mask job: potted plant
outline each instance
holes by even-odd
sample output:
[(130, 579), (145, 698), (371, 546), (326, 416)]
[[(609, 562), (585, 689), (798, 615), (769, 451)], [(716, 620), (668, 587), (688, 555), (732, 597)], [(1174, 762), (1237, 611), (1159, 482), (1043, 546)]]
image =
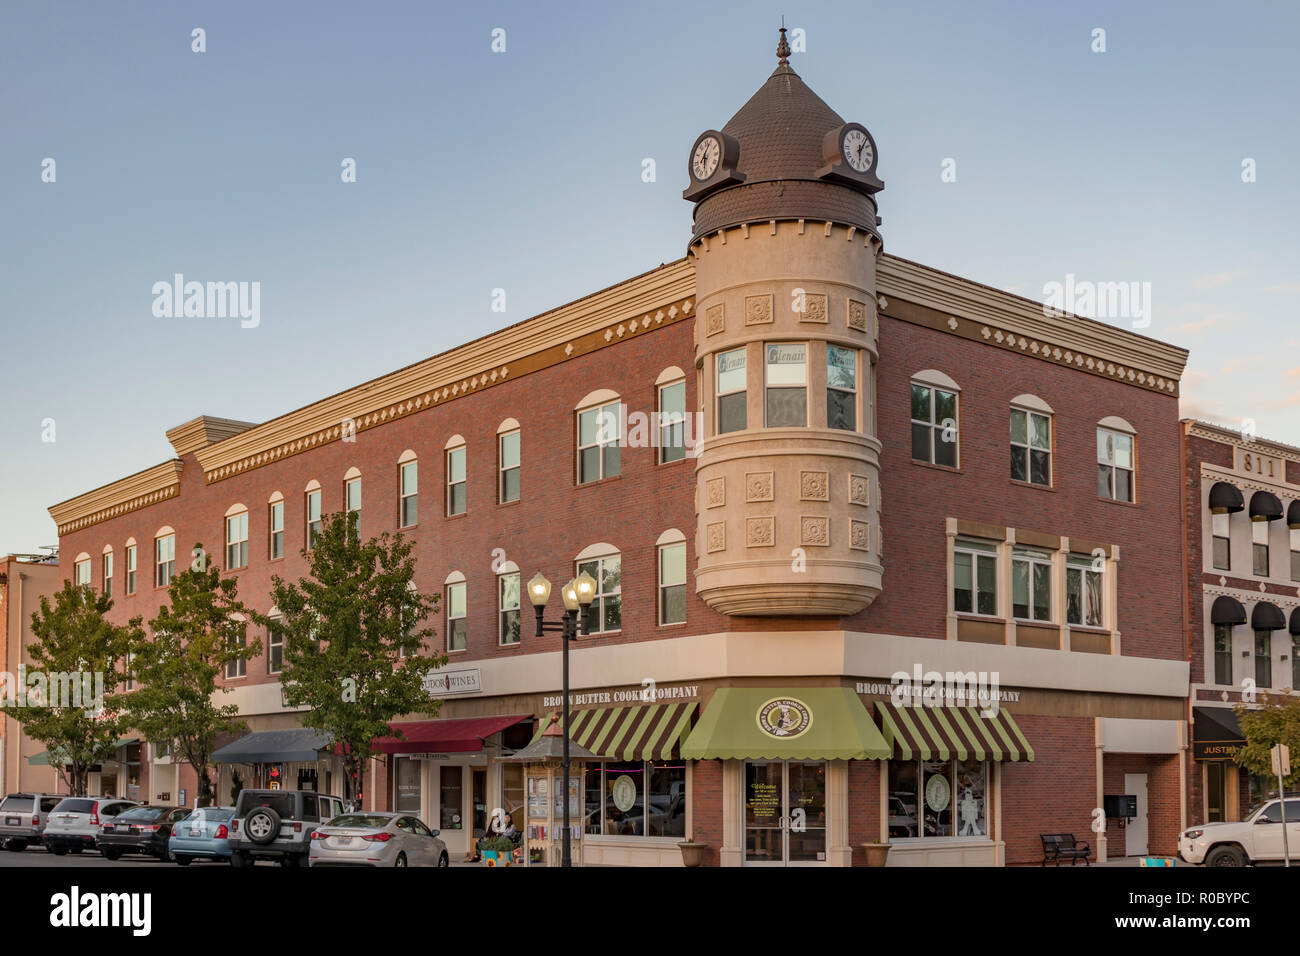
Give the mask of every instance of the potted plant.
[(709, 847), (708, 843), (697, 843), (692, 836), (678, 843), (682, 855), (684, 866), (689, 867), (699, 867), (703, 865)]
[(508, 866), (512, 865), (512, 856), (514, 848), (514, 842), (508, 837), (499, 835), (486, 837), (479, 840), (478, 845), (482, 864), (489, 867)]
[(890, 843), (882, 843), (877, 839), (862, 845), (866, 855), (866, 867), (884, 867), (891, 847)]

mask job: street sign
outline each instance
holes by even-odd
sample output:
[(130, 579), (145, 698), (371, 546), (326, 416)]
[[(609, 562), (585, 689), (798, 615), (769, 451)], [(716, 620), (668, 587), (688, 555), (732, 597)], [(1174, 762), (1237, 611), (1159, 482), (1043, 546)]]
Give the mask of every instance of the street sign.
[(1289, 746), (1285, 744), (1277, 744), (1271, 748), (1270, 753), (1273, 774), (1277, 776), (1285, 777), (1290, 775), (1291, 771), (1289, 759)]
[(1285, 866), (1290, 867), (1290, 860), (1288, 830), (1286, 815), (1286, 793), (1283, 779), (1290, 774), (1289, 749), (1287, 745), (1279, 743), (1271, 748), (1270, 753), (1273, 773), (1278, 777), (1279, 808), (1281, 815), (1283, 845)]

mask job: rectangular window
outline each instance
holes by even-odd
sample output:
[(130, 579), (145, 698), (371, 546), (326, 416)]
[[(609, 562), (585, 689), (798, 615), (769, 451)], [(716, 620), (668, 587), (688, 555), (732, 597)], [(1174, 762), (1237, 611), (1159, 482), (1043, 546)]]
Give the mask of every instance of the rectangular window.
[(131, 545), (126, 547), (126, 593), (129, 595), (136, 593), (137, 553), (137, 546)]
[(858, 350), (827, 345), (827, 427), (852, 431), (857, 429)]
[(309, 549), (314, 547), (315, 542), (322, 529), (321, 504), (321, 491), (317, 489), (306, 493), (306, 542)]
[(462, 766), (437, 766), (439, 777), (439, 813), (440, 829), (446, 831), (464, 829), (462, 798)]
[(1232, 673), (1232, 629), (1230, 625), (1216, 625), (1214, 631), (1214, 684), (1228, 686), (1233, 684)]
[(164, 587), (170, 584), (175, 572), (175, 537), (173, 533), (156, 539), (156, 586)]
[(1225, 513), (1211, 515), (1212, 531), (1212, 565), (1215, 569), (1230, 570), (1231, 566), (1230, 557), (1230, 515)]
[(521, 455), (520, 432), (516, 430), (499, 436), (499, 503), (517, 502), (521, 496)]
[(1048, 486), (1052, 485), (1051, 460), (1051, 416), (1014, 407), (1010, 411), (1010, 432), (1011, 476), (1013, 480)]
[(401, 464), (400, 469), (400, 512), (399, 519), (401, 527), (410, 527), (416, 525), (418, 520), (418, 462), (411, 461)]
[(466, 583), (460, 582), (447, 585), (447, 647), (449, 651), (458, 651), (467, 649)]
[(588, 816), (585, 830), (588, 834), (633, 837), (681, 837), (685, 836), (686, 796), (684, 762), (608, 762), (588, 764), (583, 785)]
[(1272, 687), (1272, 661), (1271, 638), (1272, 632), (1267, 630), (1255, 630), (1254, 662), (1255, 666), (1255, 682), (1257, 687), (1266, 689)]
[(448, 450), (446, 457), (447, 495), (446, 508), (448, 517), (465, 513), (467, 501), (466, 488), (466, 448), (462, 446)]
[(128, 692), (135, 690), (135, 683), (133, 671), (134, 655), (132, 652), (128, 652), (124, 667), (125, 675), (124, 690)]
[(911, 383), (911, 397), (912, 459), (917, 461), (957, 468), (959, 435), (957, 412), (957, 396), (955, 392), (916, 383)]
[(659, 621), (660, 625), (683, 623), (686, 618), (686, 542), (681, 542), (660, 546), (659, 553), (660, 597), (659, 604)]
[(585, 483), (619, 475), (621, 463), (620, 455), (621, 405), (618, 401), (583, 410), (578, 413), (578, 483)]
[(358, 536), (360, 536), (360, 513), (362, 506), (362, 485), (360, 476), (344, 481), (344, 506), (349, 518), (355, 522), (354, 526)]
[(1290, 551), (1290, 569), (1292, 581), (1300, 581), (1300, 529), (1293, 529), (1289, 531)]
[[(246, 676), (247, 659), (242, 657), (226, 661), (225, 675), (227, 679), (241, 678)], [(231, 636), (230, 641), (231, 646), (241, 648), (245, 647), (247, 643), (247, 623), (242, 623), (235, 634)]]
[(91, 584), (91, 564), (89, 559), (74, 563), (75, 585), (89, 587)]
[(578, 563), (577, 574), (585, 572), (597, 581), (597, 594), (588, 610), (586, 621), (586, 633), (594, 634), (621, 630), (621, 555), (612, 555)]
[(717, 434), (746, 429), (747, 425), (747, 414), (746, 349), (740, 349), (718, 353), (716, 366), (717, 418)]
[(1269, 576), (1269, 535), (1270, 521), (1252, 521), (1252, 541), (1253, 575), (1265, 577)]
[(283, 669), (284, 634), (277, 619), (272, 619), (267, 632), (268, 662), (268, 674), (279, 674)]
[(114, 565), (114, 556), (112, 552), (108, 552), (102, 555), (102, 590), (105, 597), (112, 597), (113, 591)]
[(504, 645), (514, 645), (520, 643), (520, 574), (516, 572), (498, 575), (499, 603), (499, 644)]
[(1098, 495), (1103, 498), (1125, 502), (1134, 502), (1135, 477), (1134, 435), (1098, 427), (1097, 434), (1098, 462)]
[(685, 438), (686, 388), (684, 380), (660, 386), (658, 390), (659, 408), (659, 432), (658, 436), (659, 450), (659, 463), (668, 463), (684, 459), (686, 453)]
[(1052, 567), (1051, 556), (1045, 552), (1035, 550), (1015, 548), (1012, 557), (1013, 613), (1017, 619), (1040, 621), (1051, 621), (1051, 587)]
[(988, 832), (988, 781), (987, 762), (972, 760), (890, 760), (888, 767), (888, 834), (891, 839), (914, 840), (987, 837)]
[(775, 343), (765, 345), (765, 424), (769, 427), (807, 427), (807, 417), (807, 344)]
[(971, 613), (992, 616), (997, 614), (997, 568), (996, 547), (990, 543), (968, 539), (957, 539), (954, 549), (954, 610), (959, 613)]
[(246, 567), (248, 562), (248, 512), (242, 512), (226, 517), (226, 560), (227, 570), (231, 570)]
[(269, 534), (269, 556), (272, 561), (284, 557), (284, 501), (270, 503), (268, 520)]
[(1096, 627), (1103, 627), (1103, 569), (1095, 566), (1091, 556), (1072, 555), (1067, 558), (1066, 576), (1067, 624)]

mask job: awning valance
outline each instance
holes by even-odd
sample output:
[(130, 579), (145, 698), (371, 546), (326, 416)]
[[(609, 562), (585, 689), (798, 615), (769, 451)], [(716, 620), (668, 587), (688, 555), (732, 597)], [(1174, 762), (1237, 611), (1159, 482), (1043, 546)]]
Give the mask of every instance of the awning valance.
[(1251, 499), (1249, 513), (1252, 521), (1270, 521), (1279, 519), (1284, 515), (1281, 503), (1277, 496), (1270, 492), (1261, 490), (1254, 493)]
[[(681, 759), (680, 743), (689, 731), (698, 704), (690, 701), (679, 701), (671, 703), (650, 704), (611, 708), (570, 710), (570, 740), (604, 759), (627, 761)], [(534, 742), (542, 735), (540, 730), (534, 737)]]
[(1211, 624), (1216, 625), (1224, 625), (1233, 626), (1245, 623), (1247, 618), (1244, 606), (1232, 596), (1223, 595), (1215, 599), (1211, 609)]
[(468, 753), (481, 751), (486, 738), (518, 723), (532, 719), (532, 714), (517, 714), (485, 717), (458, 718), (391, 724), (392, 729), (401, 733), (401, 740), (396, 736), (378, 738), (374, 743), (375, 750), (390, 754), (437, 753)]
[(310, 728), (293, 728), (293, 729), (253, 732), (214, 752), (210, 759), (213, 764), (254, 764), (269, 763), (314, 762), (324, 756), (321, 751), (329, 746), (332, 740), (331, 736)]
[(889, 702), (877, 701), (877, 707), (885, 737), (893, 742), (893, 755), (900, 759), (933, 759), (1034, 761), (1034, 752), (1011, 715), (1005, 708), (999, 707), (989, 716), (983, 716), (980, 707), (899, 706)]
[[(29, 765), (38, 766), (47, 766), (51, 764), (49, 751), (43, 751), (34, 755), (29, 758)], [(116, 740), (112, 746), (114, 750), (133, 744), (140, 742), (140, 738), (136, 737), (128, 737)]]
[(1216, 482), (1211, 488), (1209, 495), (1209, 508), (1212, 513), (1233, 513), (1242, 511), (1245, 507), (1242, 493), (1236, 486), (1228, 482)]
[(717, 690), (691, 735), (681, 747), (685, 759), (785, 759), (808, 760), (831, 759), (886, 759), (892, 750), (851, 688), (833, 687), (728, 687)]
[(1278, 606), (1269, 602), (1260, 602), (1255, 605), (1251, 615), (1251, 627), (1256, 630), (1276, 630), (1286, 627), (1287, 623), (1282, 611)]
[(1300, 528), (1300, 499), (1290, 501), (1287, 510), (1287, 521), (1288, 527), (1293, 529)]

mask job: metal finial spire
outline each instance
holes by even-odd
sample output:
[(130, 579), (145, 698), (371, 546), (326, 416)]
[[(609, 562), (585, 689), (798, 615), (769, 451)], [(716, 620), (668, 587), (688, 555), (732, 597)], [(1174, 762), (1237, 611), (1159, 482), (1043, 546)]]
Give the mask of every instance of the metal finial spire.
[(784, 26), (784, 18), (782, 18), (782, 25), (780, 29), (780, 37), (777, 49), (777, 54), (780, 64), (788, 66), (788, 58), (791, 51), (786, 39), (786, 29)]

